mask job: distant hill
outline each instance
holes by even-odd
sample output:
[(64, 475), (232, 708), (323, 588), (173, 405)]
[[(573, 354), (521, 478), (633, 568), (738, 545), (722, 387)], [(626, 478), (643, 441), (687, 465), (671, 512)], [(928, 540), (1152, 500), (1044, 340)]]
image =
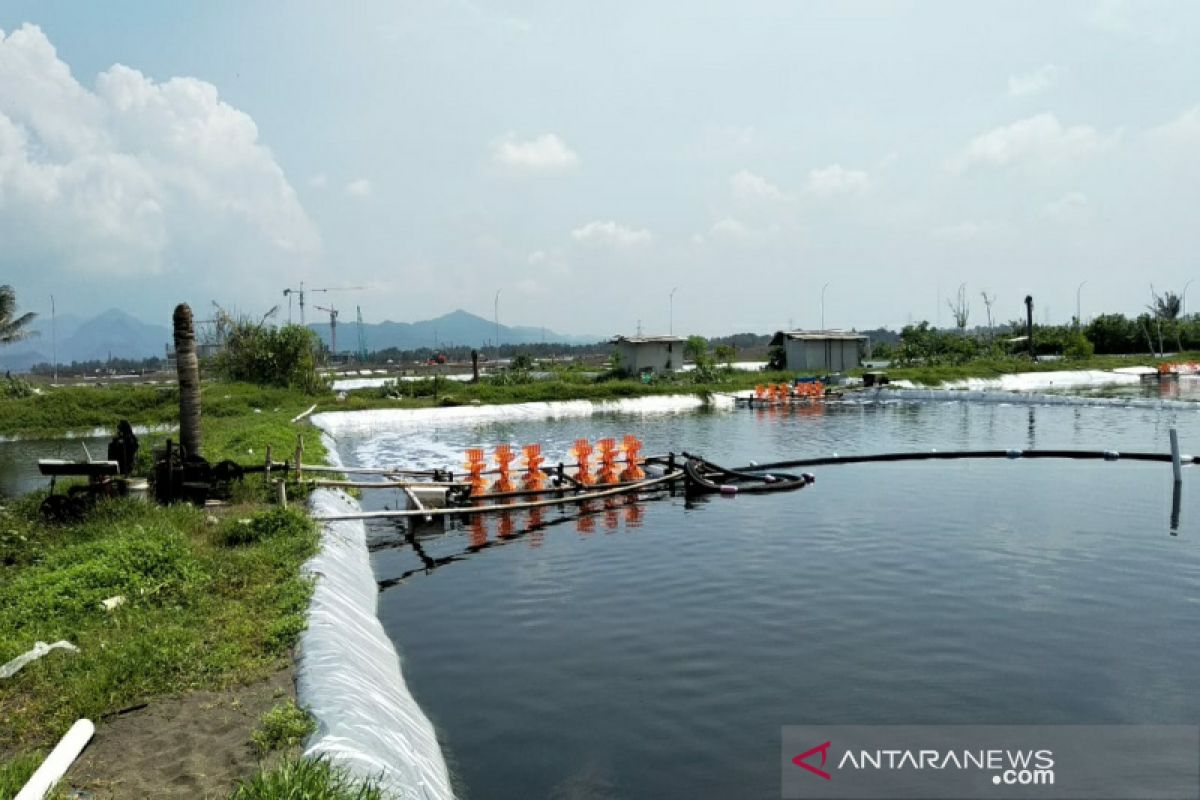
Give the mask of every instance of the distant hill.
[[(57, 335), (57, 355), (59, 364), (68, 364), (73, 361), (104, 360), (110, 357), (136, 359), (165, 355), (165, 345), (171, 340), (171, 331), (165, 326), (147, 324), (118, 309), (110, 309), (86, 321), (71, 315), (59, 315), (56, 321)], [(0, 349), (0, 368), (19, 371), (26, 370), (34, 364), (52, 362), (53, 344), (51, 321), (48, 317), (38, 317), (30, 328), (37, 335)]]
[[(369, 350), (374, 351), (390, 348), (410, 350), (426, 347), (447, 347), (455, 345), (476, 347), (494, 343), (496, 328), (492, 321), (460, 309), (433, 319), (409, 323), (388, 321), (363, 324)], [(528, 344), (544, 342), (552, 343), (591, 344), (604, 337), (564, 335), (544, 328), (524, 326), (508, 326), (501, 324), (500, 329), (501, 344)], [(338, 317), (338, 351), (356, 350), (358, 333), (355, 319)], [(330, 326), (327, 321), (307, 323), (326, 345), (330, 345)]]

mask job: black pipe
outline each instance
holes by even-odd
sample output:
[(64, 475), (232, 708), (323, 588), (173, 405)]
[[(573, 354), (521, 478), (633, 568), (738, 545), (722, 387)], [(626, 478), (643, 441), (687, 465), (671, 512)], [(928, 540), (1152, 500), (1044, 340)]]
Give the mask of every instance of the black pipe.
[[(925, 460), (1048, 458), (1059, 458), (1085, 460), (1126, 460), (1171, 463), (1172, 455), (1164, 453), (1129, 452), (1048, 449), (1044, 450), (987, 450), (908, 452), (847, 456), (820, 457), (756, 464), (737, 468), (741, 471), (759, 471), (798, 467)], [(1193, 456), (1186, 463), (1200, 463), (1200, 456)]]

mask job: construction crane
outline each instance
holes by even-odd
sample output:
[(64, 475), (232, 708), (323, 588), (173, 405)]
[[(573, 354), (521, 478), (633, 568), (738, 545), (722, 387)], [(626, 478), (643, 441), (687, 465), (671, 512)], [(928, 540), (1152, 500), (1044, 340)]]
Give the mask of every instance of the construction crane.
[(331, 358), (335, 358), (337, 353), (336, 346), (336, 330), (339, 311), (335, 308), (331, 306), (330, 307), (314, 306), (315, 309), (328, 312), (330, 320), (331, 344), (330, 350), (331, 352)]
[(357, 320), (358, 356), (360, 363), (366, 364), (368, 355), (366, 334), (364, 329), (362, 313), (360, 306), (356, 306), (357, 314)]
[(343, 287), (309, 288), (306, 289), (302, 280), (298, 289), (289, 288), (283, 289), (283, 296), (288, 297), (289, 307), (289, 324), (291, 323), (292, 313), (291, 297), (293, 294), (298, 295), (300, 314), (300, 324), (305, 325), (305, 293), (344, 291), (362, 290), (366, 288), (361, 286)]

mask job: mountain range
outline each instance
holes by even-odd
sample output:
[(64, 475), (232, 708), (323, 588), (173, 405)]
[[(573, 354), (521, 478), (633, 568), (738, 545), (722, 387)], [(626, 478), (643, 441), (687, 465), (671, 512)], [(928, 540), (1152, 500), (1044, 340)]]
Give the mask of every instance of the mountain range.
[(7, 370), (26, 370), (36, 363), (51, 363), (56, 348), (58, 364), (69, 364), (73, 361), (106, 360), (110, 357), (136, 359), (165, 355), (167, 345), (171, 338), (171, 330), (164, 325), (148, 324), (118, 309), (110, 309), (90, 319), (67, 314), (59, 315), (53, 322), (49, 317), (39, 316), (30, 327), (32, 336), (0, 349), (0, 368)]
[[(0, 370), (24, 371), (39, 363), (52, 363), (56, 337), (58, 364), (116, 358), (140, 359), (164, 355), (172, 337), (169, 327), (146, 323), (119, 309), (110, 309), (91, 319), (65, 314), (58, 315), (53, 325), (48, 317), (38, 317), (30, 327), (33, 336), (0, 349)], [(409, 323), (398, 322), (364, 323), (363, 328), (368, 349), (374, 351), (388, 348), (409, 349), (456, 345), (479, 346), (493, 343), (497, 329), (493, 322), (460, 309), (433, 319)], [(602, 337), (564, 335), (539, 327), (500, 325), (501, 344), (528, 344), (542, 342), (581, 344), (594, 343)], [(338, 320), (338, 348), (341, 352), (357, 349), (358, 331), (354, 320)], [(329, 322), (308, 324), (328, 346), (330, 338)]]
[[(413, 350), (426, 347), (433, 349), (455, 345), (466, 346), (493, 346), (498, 331), (494, 322), (460, 309), (433, 319), (409, 323), (389, 321), (362, 324), (367, 350), (374, 351), (390, 348)], [(564, 335), (541, 327), (499, 325), (500, 344), (529, 344), (545, 342), (576, 344), (592, 344), (604, 337)], [(358, 329), (356, 321), (338, 318), (338, 352), (357, 350)], [(307, 324), (326, 345), (330, 345), (330, 324), (326, 322)]]

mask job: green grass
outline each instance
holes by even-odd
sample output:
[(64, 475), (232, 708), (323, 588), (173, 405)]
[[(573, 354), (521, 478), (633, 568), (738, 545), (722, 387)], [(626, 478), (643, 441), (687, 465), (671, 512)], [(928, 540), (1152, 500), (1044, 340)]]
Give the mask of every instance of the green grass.
[(6, 800), (15, 796), (29, 779), (40, 764), (45, 755), (44, 751), (31, 751), (23, 754), (7, 762), (0, 763), (0, 800)]
[(310, 714), (290, 699), (274, 707), (263, 715), (258, 726), (251, 734), (251, 741), (261, 757), (273, 751), (299, 745), (315, 730), (316, 724)]
[[(213, 525), (205, 511), (184, 505), (162, 508), (130, 500), (104, 501), (83, 523), (61, 527), (30, 520), (20, 507), (3, 512), (0, 527), (18, 526), (28, 532), (26, 550), (0, 570), (0, 662), (9, 660), (39, 641), (70, 640), (81, 652), (52, 651), (0, 685), (0, 753), (25, 751), (52, 743), (79, 716), (95, 719), (159, 695), (202, 688), (215, 689), (264, 678), (287, 665), (296, 635), (302, 630), (311, 584), (299, 575), (299, 565), (316, 550), (317, 536), (313, 522), (300, 510), (234, 511), (269, 533), (246, 545), (225, 545), (228, 529), (239, 524), (235, 517)], [(110, 613), (101, 609), (101, 600), (120, 595), (126, 602)]]
[(241, 783), (229, 800), (382, 800), (383, 795), (373, 782), (359, 782), (350, 777), (344, 769), (331, 765), (325, 759), (315, 760), (299, 758), (286, 760), (276, 768), (262, 772), (250, 779)]

